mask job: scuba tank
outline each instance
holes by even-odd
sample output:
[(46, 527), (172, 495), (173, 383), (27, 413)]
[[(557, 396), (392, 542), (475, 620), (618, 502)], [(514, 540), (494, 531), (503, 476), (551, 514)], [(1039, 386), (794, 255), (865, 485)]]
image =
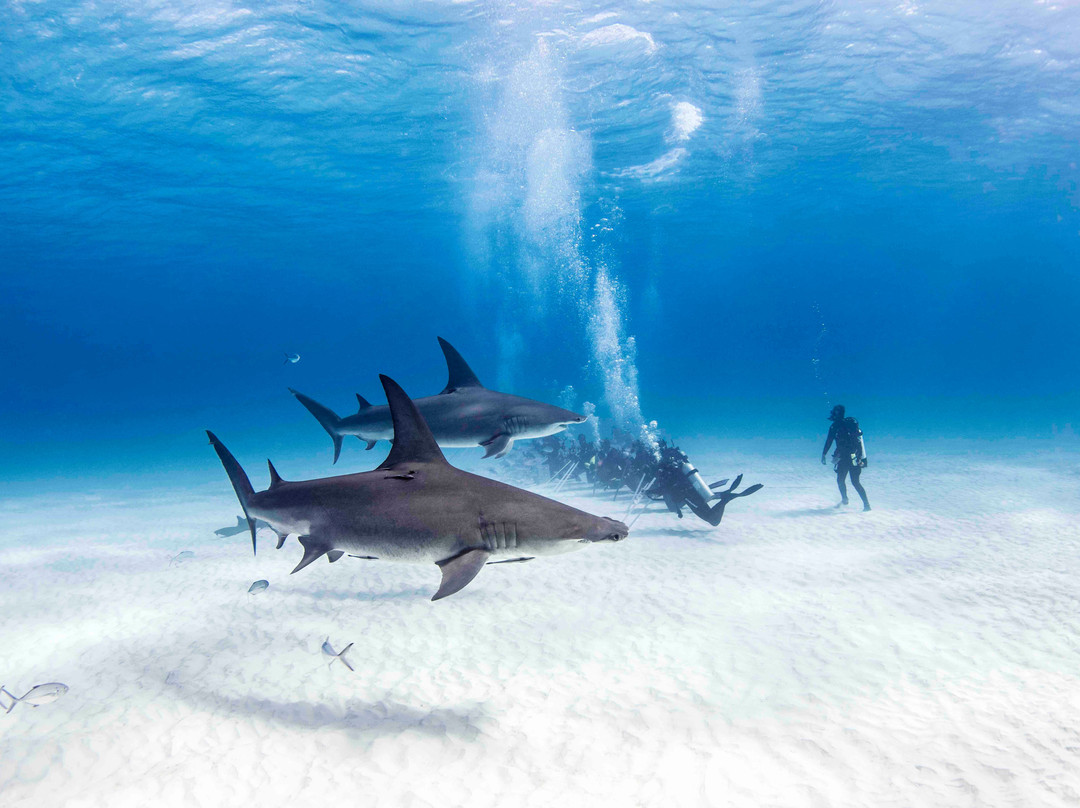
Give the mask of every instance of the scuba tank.
[(859, 434), (855, 460), (854, 464), (858, 467), (865, 467), (867, 464), (867, 455), (862, 432), (860, 429)]
[(713, 497), (714, 493), (703, 480), (698, 470), (691, 465), (688, 459), (684, 459), (678, 468), (682, 474), (687, 480), (693, 489), (701, 496), (702, 500), (706, 503)]

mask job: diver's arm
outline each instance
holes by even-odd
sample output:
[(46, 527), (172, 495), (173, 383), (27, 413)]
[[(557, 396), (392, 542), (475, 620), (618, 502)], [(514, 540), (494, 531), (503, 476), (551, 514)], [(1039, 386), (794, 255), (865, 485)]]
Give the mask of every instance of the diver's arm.
[(826, 465), (826, 456), (835, 438), (837, 426), (834, 422), (830, 427), (822, 453), (821, 458), (822, 465)]

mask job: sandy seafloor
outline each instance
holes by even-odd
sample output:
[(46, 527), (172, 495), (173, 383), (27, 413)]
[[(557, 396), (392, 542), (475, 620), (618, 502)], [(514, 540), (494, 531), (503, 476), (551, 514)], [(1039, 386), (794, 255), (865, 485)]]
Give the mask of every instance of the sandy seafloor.
[[(699, 451), (691, 455), (710, 480), (742, 470), (766, 489), (733, 505), (720, 528), (658, 512), (641, 517), (627, 541), (523, 564), (488, 567), (460, 594), (432, 604), (438, 569), (346, 559), (288, 575), (301, 553), (294, 538), (278, 553), (266, 532), (253, 559), (248, 538), (216, 539), (212, 530), (234, 522), (237, 505), (223, 473), (210, 456), (202, 483), (181, 488), (99, 490), (3, 499), (0, 547), (0, 683), (20, 694), (38, 682), (63, 681), (72, 690), (56, 703), (0, 714), (0, 802), (3, 806), (356, 805), (388, 806), (723, 805), (750, 806), (1063, 806), (1080, 804), (1080, 450), (1047, 442), (1026, 452), (989, 443), (905, 445), (874, 454), (864, 480), (876, 510), (836, 512), (833, 478), (813, 454)], [(619, 518), (626, 506), (598, 501), (571, 487), (565, 500)], [(326, 636), (338, 649), (351, 641), (355, 675), (319, 653)], [(263, 467), (242, 456), (257, 488), (266, 486)], [(262, 595), (245, 594), (258, 577), (271, 583)], [(169, 565), (182, 549), (195, 557)]]

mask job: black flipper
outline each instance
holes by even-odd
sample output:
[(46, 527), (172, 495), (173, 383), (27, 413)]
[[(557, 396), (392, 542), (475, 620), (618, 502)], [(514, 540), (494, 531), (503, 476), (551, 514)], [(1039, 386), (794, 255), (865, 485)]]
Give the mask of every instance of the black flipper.
[(486, 563), (491, 554), (488, 550), (479, 548), (470, 550), (451, 558), (437, 563), (442, 572), (442, 578), (441, 585), (431, 601), (438, 600), (458, 592), (472, 580)]
[(713, 526), (718, 526), (722, 520), (726, 504), (732, 500), (737, 498), (751, 495), (762, 488), (763, 484), (755, 484), (741, 492), (733, 492), (742, 480), (741, 473), (732, 483), (726, 491), (717, 492), (716, 496), (720, 501), (711, 507), (698, 505), (692, 501), (687, 500), (686, 505), (699, 517)]
[(448, 383), (440, 394), (450, 393), (458, 389), (468, 387), (484, 387), (457, 350), (441, 337), (437, 337), (444, 354), (448, 368)]
[(728, 483), (730, 481), (726, 478), (710, 484), (709, 485), (709, 489), (715, 490), (720, 488)]
[(338, 427), (341, 419), (331, 410), (308, 397), (289, 387), (289, 390), (299, 402), (305, 406), (324, 428), (332, 439), (334, 447), (334, 463), (338, 462), (342, 443), (342, 437), (338, 432)]
[(386, 393), (394, 428), (394, 438), (390, 452), (387, 457), (377, 470), (386, 470), (395, 468), (399, 464), (421, 463), (428, 462), (448, 464), (428, 426), (410, 398), (395, 381), (384, 375), (379, 376)]
[(255, 520), (249, 516), (247, 508), (254, 491), (248, 477), (234, 457), (212, 432), (207, 431), (208, 437), (225, 469), (243, 510), (251, 534), (253, 549), (253, 555), (257, 554), (256, 539), (256, 527)]
[(304, 549), (304, 554), (302, 559), (290, 574), (293, 574), (310, 564), (329, 551), (330, 549), (326, 543), (310, 536), (300, 536), (299, 540)]

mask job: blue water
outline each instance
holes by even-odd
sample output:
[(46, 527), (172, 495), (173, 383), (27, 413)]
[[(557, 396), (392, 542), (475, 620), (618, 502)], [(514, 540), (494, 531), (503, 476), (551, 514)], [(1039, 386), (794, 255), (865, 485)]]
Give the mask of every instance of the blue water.
[[(330, 453), (326, 436), (285, 390), (291, 385), (346, 413), (356, 391), (378, 400), (377, 372), (390, 374), (415, 396), (435, 393), (446, 381), (436, 335), (454, 342), (488, 385), (554, 402), (569, 384), (578, 405), (594, 402), (607, 424), (657, 420), (673, 435), (805, 440), (813, 460), (831, 403), (844, 402), (869, 435), (1041, 439), (1077, 424), (1080, 279), (1080, 6), (1034, 3), (749, 2), (718, 11), (709, 3), (280, 3), (180, 2), (103, 4), (51, 1), (7, 4), (0, 29), (0, 301), (5, 382), (0, 400), (0, 478), (80, 481), (109, 474), (161, 474), (202, 465), (219, 474), (201, 431), (213, 427), (239, 454)], [(373, 458), (352, 446), (344, 459), (355, 468)]]

